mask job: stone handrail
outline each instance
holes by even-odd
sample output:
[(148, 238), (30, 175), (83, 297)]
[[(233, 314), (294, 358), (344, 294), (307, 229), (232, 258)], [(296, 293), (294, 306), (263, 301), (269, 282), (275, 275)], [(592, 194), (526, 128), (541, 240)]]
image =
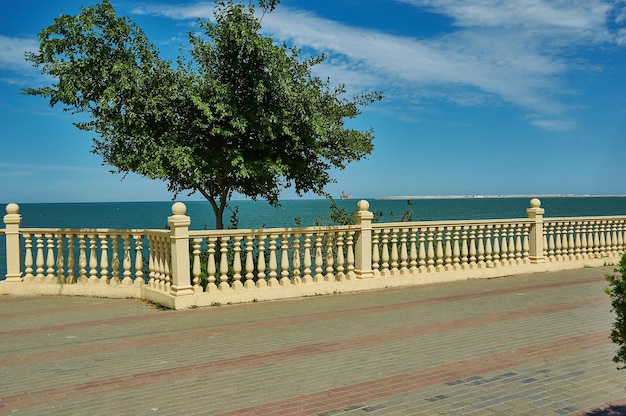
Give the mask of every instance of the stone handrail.
[(135, 230), (35, 228), (20, 228), (21, 218), (17, 204), (9, 204), (4, 218), (5, 228), (0, 230), (6, 239), (7, 272), (0, 284), (0, 293), (29, 294), (49, 294), (143, 298), (173, 308), (184, 308), (232, 302), (243, 302), (417, 284), (614, 264), (626, 250), (626, 216), (544, 218), (539, 199), (532, 199), (526, 218), (511, 219), (374, 223), (367, 201), (359, 201), (355, 215), (356, 224), (351, 226), (191, 231), (185, 205), (179, 202), (173, 204), (167, 230)]

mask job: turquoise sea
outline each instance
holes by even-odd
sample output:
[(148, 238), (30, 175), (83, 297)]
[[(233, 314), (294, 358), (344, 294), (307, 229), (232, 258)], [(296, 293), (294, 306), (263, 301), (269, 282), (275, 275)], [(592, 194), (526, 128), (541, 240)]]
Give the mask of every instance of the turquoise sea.
[[(23, 228), (47, 227), (54, 228), (70, 228), (161, 229), (166, 227), (167, 218), (171, 213), (171, 201), (159, 202), (58, 203), (19, 204)], [(525, 218), (530, 198), (473, 198), (451, 199), (412, 199), (410, 207), (406, 200), (378, 200), (369, 198), (370, 210), (382, 212), (382, 222), (399, 220), (409, 207), (414, 221), (513, 218)], [(326, 225), (330, 210), (328, 201), (323, 199), (282, 200), (280, 208), (274, 208), (265, 202), (243, 201), (231, 201), (231, 206), (238, 206), (239, 228), (284, 227), (295, 227), (297, 217), (303, 226), (315, 225), (316, 221)], [(560, 197), (556, 198), (541, 198), (546, 217), (626, 215), (626, 197)], [(208, 202), (200, 201), (186, 201), (187, 213), (192, 219), (191, 229), (214, 229), (213, 212)], [(5, 245), (4, 236), (0, 236), (0, 280), (6, 272)], [(356, 211), (357, 199), (336, 201), (337, 205), (349, 212)], [(230, 224), (230, 211), (224, 214), (225, 227)]]

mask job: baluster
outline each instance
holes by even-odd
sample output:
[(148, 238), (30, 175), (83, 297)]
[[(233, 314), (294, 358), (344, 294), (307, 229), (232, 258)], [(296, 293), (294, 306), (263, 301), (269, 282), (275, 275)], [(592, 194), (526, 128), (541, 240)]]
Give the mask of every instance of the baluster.
[(315, 252), (315, 271), (314, 282), (321, 282), (324, 280), (323, 271), (322, 242), (322, 235), (319, 231), (316, 233)]
[(610, 221), (607, 221), (605, 227), (605, 238), (606, 238), (605, 242), (606, 246), (605, 247), (605, 251), (607, 256), (612, 256), (613, 247), (612, 246), (613, 243), (611, 233), (611, 225), (612, 225)]
[(206, 287), (204, 288), (205, 292), (209, 292), (217, 290), (217, 285), (215, 283), (217, 271), (217, 266), (215, 262), (215, 245), (217, 241), (215, 237), (207, 237), (207, 261), (206, 265), (207, 281)]
[(300, 239), (302, 235), (298, 233), (293, 235), (292, 244), (293, 253), (292, 258), (292, 271), (293, 275), (291, 283), (296, 285), (302, 283), (301, 274), (301, 269), (300, 246)]
[(585, 229), (584, 242), (585, 250), (587, 258), (593, 259), (595, 257), (594, 250), (594, 242), (593, 223), (587, 222), (585, 224)]
[(347, 246), (346, 250), (347, 250), (347, 279), (353, 279), (356, 277), (356, 273), (354, 272), (355, 268), (354, 241), (354, 237), (355, 231), (349, 231), (348, 233)]
[(206, 293), (217, 289), (216, 280), (216, 275), (217, 269), (215, 257), (216, 249), (216, 243), (217, 239), (214, 237), (207, 237), (207, 244), (208, 248), (207, 250), (208, 254), (207, 259), (207, 285), (205, 289)]
[(246, 288), (255, 288), (254, 275), (254, 260), (253, 256), (254, 246), (254, 235), (246, 235), (246, 255), (245, 270), (246, 272), (244, 286)]
[(143, 276), (143, 235), (139, 234), (140, 235), (133, 235), (134, 242), (135, 246), (135, 277), (134, 282), (130, 282), (126, 281), (125, 284), (132, 283), (136, 286), (141, 286), (145, 284)]
[(414, 274), (418, 273), (418, 263), (417, 244), (416, 231), (410, 228), (410, 239), (409, 237), (410, 245), (410, 249), (409, 254), (410, 252), (409, 263), (410, 267), (409, 272), (410, 274)]
[(485, 226), (483, 225), (478, 226), (477, 239), (477, 264), (479, 268), (483, 268), (485, 265), (485, 258), (484, 235), (484, 230)]
[(311, 268), (312, 264), (311, 253), (311, 241), (312, 233), (305, 233), (304, 242), (304, 258), (303, 262), (304, 270), (302, 281), (306, 284), (310, 283), (314, 280), (311, 275)]
[(120, 274), (120, 265), (121, 267), (119, 256), (119, 241), (120, 235), (111, 235), (112, 245), (112, 261), (111, 266), (112, 270), (112, 274), (110, 283), (116, 285), (120, 285), (121, 283), (119, 276)]
[(625, 221), (621, 220), (623, 221), (619, 221), (619, 224), (617, 230), (617, 250), (619, 254), (625, 253), (624, 252), (624, 229), (625, 229), (624, 225)]
[(73, 284), (77, 282), (76, 276), (74, 275), (75, 271), (74, 269), (76, 265), (76, 260), (74, 257), (74, 247), (76, 235), (72, 234), (68, 234), (67, 239), (67, 276), (65, 279), (65, 283)]
[(516, 256), (515, 252), (516, 250), (516, 242), (515, 240), (516, 236), (516, 232), (515, 228), (511, 225), (508, 225), (509, 231), (508, 235), (509, 235), (508, 249), (509, 253), (508, 252), (509, 263), (511, 264), (515, 264), (515, 260)]
[(336, 258), (337, 267), (336, 280), (341, 281), (345, 280), (345, 270), (344, 266), (345, 262), (344, 249), (344, 240), (345, 232), (338, 232), (337, 235), (337, 260)]
[(163, 263), (163, 257), (165, 257), (162, 241), (160, 236), (156, 236), (154, 239), (155, 244), (154, 257), (155, 262), (154, 263), (154, 279), (157, 289), (161, 290), (165, 290), (165, 266)]
[(385, 229), (381, 232), (383, 233), (382, 238), (382, 252), (381, 259), (382, 263), (381, 268), (381, 274), (384, 276), (389, 275), (389, 248), (388, 244), (389, 240), (389, 234), (390, 230)]
[(501, 251), (501, 263), (504, 267), (505, 266), (509, 264), (508, 251), (508, 235), (509, 229), (507, 225), (503, 225), (502, 227), (501, 238), (502, 243), (500, 253)]
[(462, 268), (465, 268), (469, 266), (469, 258), (468, 237), (468, 233), (467, 229), (464, 225), (461, 230), (461, 264)]
[(600, 229), (598, 222), (594, 222), (593, 227), (593, 248), (594, 258), (601, 258), (600, 239), (599, 231)]
[(66, 236), (62, 234), (57, 234), (57, 262), (56, 260), (57, 274), (56, 283), (66, 283), (65, 270), (64, 244), (64, 240)]
[(605, 231), (606, 239), (606, 246), (605, 250), (607, 255), (610, 256), (614, 253), (611, 252), (613, 251), (611, 235), (611, 224), (610, 222), (606, 222), (606, 229), (605, 227), (606, 233)]
[(390, 267), (391, 275), (397, 275), (399, 271), (398, 265), (399, 267), (398, 259), (399, 261), (398, 244), (398, 229), (393, 229), (389, 232), (391, 232), (391, 240)]
[(429, 273), (435, 270), (435, 240), (434, 236), (435, 228), (427, 228), (427, 246), (428, 244), (427, 251), (427, 266)]
[(612, 255), (614, 256), (618, 256), (619, 252), (619, 246), (617, 238), (617, 233), (616, 229), (618, 225), (619, 224), (615, 222), (611, 222), (611, 247)]
[(108, 246), (107, 235), (99, 235), (101, 243), (101, 250), (100, 273), (100, 284), (109, 284), (108, 271)]
[(265, 251), (265, 240), (266, 236), (261, 233), (258, 237), (258, 251), (257, 274), (257, 280), (256, 285), (259, 289), (267, 286), (266, 277), (265, 270), (266, 272)]
[(157, 257), (158, 261), (157, 262), (157, 266), (158, 274), (154, 275), (159, 277), (158, 282), (158, 286), (160, 290), (165, 291), (166, 289), (166, 283), (167, 277), (166, 273), (165, 260), (166, 255), (165, 246), (166, 243), (161, 236), (157, 237), (158, 242)]
[(79, 274), (78, 283), (84, 284), (88, 282), (87, 275), (87, 271), (86, 242), (86, 235), (82, 234), (78, 235), (79, 243)]
[(273, 234), (268, 237), (270, 238), (269, 268), (270, 271), (269, 276), (268, 286), (273, 287), (278, 286), (279, 284), (277, 277), (278, 276), (277, 271), (278, 268), (276, 250), (277, 250), (276, 241), (278, 235)]
[(46, 272), (45, 283), (56, 283), (55, 271), (54, 266), (55, 268), (54, 246), (55, 246), (54, 238), (52, 234), (45, 234), (47, 248), (46, 265), (47, 267)]
[(444, 261), (445, 265), (444, 268), (448, 271), (453, 269), (451, 267), (453, 259), (452, 258), (452, 237), (451, 235), (453, 231), (453, 227), (445, 227), (444, 252)]
[(228, 280), (228, 244), (230, 236), (226, 237), (222, 237), (219, 239), (220, 243), (220, 256), (219, 271), (220, 275), (219, 280), (219, 290), (223, 291), (231, 289)]
[(453, 247), (452, 251), (453, 259), (453, 269), (457, 271), (460, 267), (460, 260), (461, 252), (459, 243), (460, 239), (460, 234), (461, 227), (455, 225), (454, 229), (453, 240)]
[(157, 236), (152, 236), (149, 238), (150, 250), (150, 259), (149, 263), (150, 275), (150, 280), (152, 284), (155, 289), (159, 289), (160, 274), (159, 269), (159, 255), (160, 245), (159, 240)]
[(43, 234), (35, 234), (37, 251), (36, 260), (36, 267), (37, 265), (35, 280), (36, 282), (40, 283), (45, 281), (44, 270), (44, 266), (43, 241)]
[(130, 270), (132, 266), (130, 258), (130, 235), (125, 233), (122, 237), (122, 245), (124, 252), (123, 254), (122, 267), (124, 270), (122, 273), (122, 284), (125, 286), (132, 286), (133, 281), (130, 277), (132, 273)]
[(241, 237), (234, 236), (234, 243), (233, 252), (234, 256), (233, 261), (233, 278), (232, 289), (243, 289), (243, 285), (241, 281), (242, 276), (241, 275), (242, 270), (241, 251)]
[(435, 239), (436, 243), (436, 250), (435, 254), (436, 264), (436, 271), (442, 271), (443, 269), (444, 258), (443, 243), (443, 239), (444, 227), (437, 227)]
[(378, 230), (374, 230), (372, 236), (372, 270), (377, 274), (380, 270), (380, 261), (379, 240), (379, 236), (380, 232)]
[(285, 233), (281, 236), (281, 271), (280, 275), (281, 275), (280, 285), (285, 286), (292, 284), (289, 279), (290, 271), (289, 256), (288, 252), (289, 244), (289, 234)]
[(149, 252), (149, 263), (148, 267), (149, 271), (149, 277), (148, 286), (156, 289), (156, 277), (155, 279), (156, 272), (155, 267), (156, 269), (156, 243), (154, 238), (149, 235), (148, 234)]
[(76, 278), (74, 274), (75, 262), (74, 249), (75, 239), (75, 235), (70, 234), (67, 236), (68, 240), (68, 244), (67, 267), (67, 272), (66, 283), (71, 284), (76, 284)]
[(578, 260), (583, 258), (582, 253), (581, 227), (581, 223), (577, 222), (576, 221), (574, 231), (575, 235), (574, 244), (575, 248), (574, 251), (575, 259), (579, 259)]
[(520, 228), (516, 228), (515, 250), (516, 265), (517, 264), (522, 264), (523, 251), (522, 238), (522, 229)]
[(494, 266), (493, 259), (492, 236), (491, 234), (493, 225), (488, 225), (486, 226), (485, 235), (485, 262), (487, 267), (492, 267)]
[(325, 281), (335, 281), (334, 268), (334, 260), (333, 251), (334, 233), (327, 233), (326, 236), (326, 270)]
[(96, 236), (93, 234), (88, 235), (89, 241), (89, 250), (90, 248), (89, 255), (89, 276), (88, 283), (93, 284), (98, 283), (98, 279), (97, 274), (98, 272), (97, 267), (98, 269), (97, 251), (96, 253), (97, 245)]
[(522, 262), (524, 263), (528, 263), (528, 258), (530, 255), (530, 243), (528, 235), (529, 235), (530, 231), (530, 226), (526, 224), (524, 224), (522, 229), (523, 231), (524, 240), (522, 244)]
[(568, 225), (567, 236), (568, 234), (568, 254), (569, 260), (573, 260), (576, 258), (575, 253), (575, 230), (574, 223), (569, 222)]
[[(164, 283), (165, 287), (164, 289), (168, 294), (172, 285), (172, 274), (170, 266), (170, 262), (172, 258), (171, 248), (168, 236), (163, 236), (163, 273), (165, 276), (165, 281)], [(189, 267), (189, 264), (186, 266)]]
[(607, 256), (606, 247), (606, 233), (605, 235), (606, 229), (606, 221), (602, 221), (601, 223), (600, 221), (600, 257), (605, 257)]
[(500, 237), (501, 239), (500, 233), (500, 229), (501, 225), (497, 223), (494, 227), (493, 232), (493, 262), (495, 267), (499, 266), (501, 265), (500, 258)]
[(548, 245), (547, 243), (548, 250), (548, 257), (551, 261), (555, 261), (556, 259), (555, 252), (554, 233), (555, 229), (555, 225), (550, 223), (548, 233)]
[(569, 228), (568, 223), (563, 223), (563, 227), (561, 233), (561, 240), (562, 238), (561, 247), (561, 257), (563, 257), (563, 260), (569, 260), (569, 237), (568, 239)]
[(420, 228), (419, 231), (419, 252), (418, 250), (419, 266), (420, 272), (427, 271), (427, 259), (426, 248), (427, 228)]
[(583, 222), (581, 225), (581, 255), (583, 259), (589, 258), (588, 247), (588, 231), (587, 222)]
[(401, 229), (400, 244), (400, 273), (405, 276), (408, 272), (408, 265), (409, 265), (408, 261), (409, 259), (407, 243), (407, 235), (408, 229)]
[(23, 281), (26, 282), (34, 282), (35, 278), (33, 274), (33, 265), (34, 265), (32, 249), (33, 245), (32, 240), (32, 234), (24, 233), (25, 249), (25, 259), (24, 257), (25, 275)]
[(562, 225), (561, 223), (557, 223), (556, 227), (555, 242), (555, 250), (557, 262), (563, 260), (563, 250), (562, 252), (563, 244), (562, 229)]
[(193, 285), (194, 289), (200, 289), (201, 263), (200, 256), (201, 252), (201, 248), (202, 238), (196, 237), (192, 241), (192, 252), (193, 258), (192, 267)]
[(469, 245), (469, 262), (470, 268), (475, 268), (476, 266), (476, 252), (477, 254), (476, 247), (476, 226), (470, 226)]

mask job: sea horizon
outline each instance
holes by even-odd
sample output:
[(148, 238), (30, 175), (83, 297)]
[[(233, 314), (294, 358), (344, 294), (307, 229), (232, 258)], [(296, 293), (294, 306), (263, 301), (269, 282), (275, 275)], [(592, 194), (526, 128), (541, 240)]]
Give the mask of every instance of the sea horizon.
[[(566, 194), (460, 194), (438, 195), (388, 195), (372, 197), (352, 196), (345, 198), (332, 198), (336, 201), (348, 201), (352, 200), (357, 201), (364, 200), (371, 201), (376, 200), (380, 201), (389, 200), (419, 200), (440, 199), (444, 200), (453, 199), (517, 199), (528, 198), (528, 199), (537, 198), (626, 198), (626, 194)], [(24, 202), (16, 201), (0, 202), (0, 206), (5, 206), (11, 203), (22, 204), (86, 204), (127, 203), (149, 203), (184, 202), (182, 203), (192, 202), (209, 203), (204, 199), (186, 199), (174, 198), (176, 199), (132, 200), (93, 200), (83, 201), (77, 200), (69, 201), (32, 201)], [(296, 201), (328, 201), (330, 199), (318, 196), (312, 197), (288, 198), (279, 199), (279, 202)], [(241, 202), (268, 203), (266, 199), (259, 199), (255, 201), (249, 198), (230, 199), (228, 203)]]

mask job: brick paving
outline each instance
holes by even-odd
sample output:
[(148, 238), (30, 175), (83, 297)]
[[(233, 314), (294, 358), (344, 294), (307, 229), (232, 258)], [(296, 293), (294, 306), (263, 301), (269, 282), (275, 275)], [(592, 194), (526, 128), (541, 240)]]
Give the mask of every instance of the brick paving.
[(626, 371), (618, 371), (611, 359), (616, 347), (607, 339), (613, 318), (603, 276), (613, 268), (599, 268), (334, 295), (166, 312), (142, 301), (69, 297), (0, 297), (0, 414), (37, 415), (410, 415), (626, 415)]

